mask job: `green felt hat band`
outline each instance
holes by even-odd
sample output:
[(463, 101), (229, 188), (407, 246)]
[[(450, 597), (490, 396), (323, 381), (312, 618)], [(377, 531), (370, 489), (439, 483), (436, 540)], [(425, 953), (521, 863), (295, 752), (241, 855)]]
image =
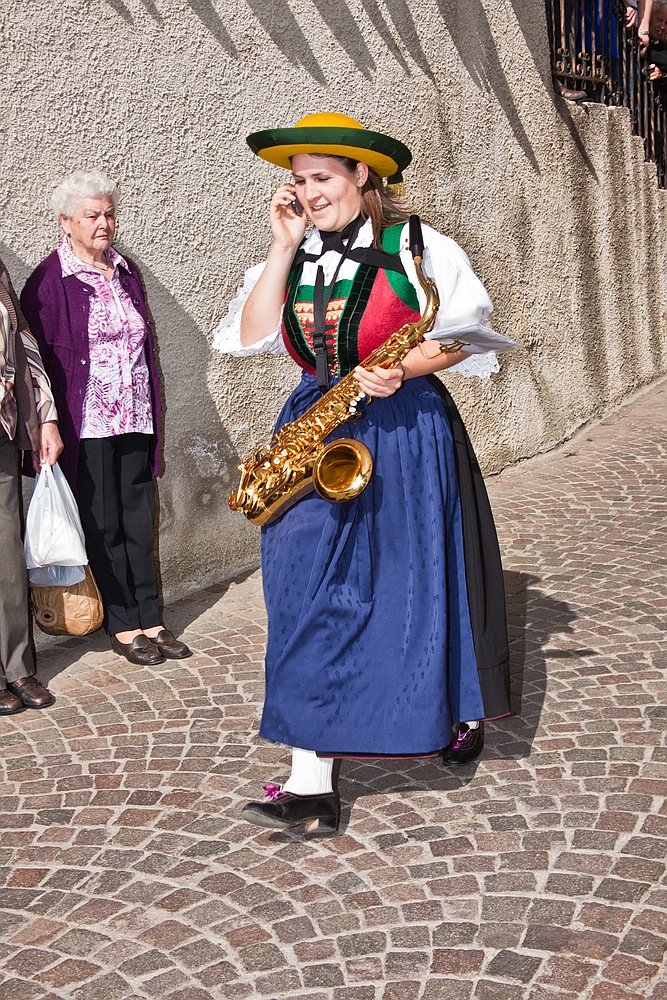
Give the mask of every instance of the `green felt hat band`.
[(386, 135), (362, 128), (353, 128), (340, 126), (305, 126), (263, 130), (249, 135), (247, 141), (252, 151), (261, 157), (289, 169), (289, 157), (298, 153), (322, 151), (329, 155), (351, 156), (366, 162), (364, 154), (368, 150), (369, 165), (385, 176), (402, 172), (412, 160), (411, 152), (403, 143)]

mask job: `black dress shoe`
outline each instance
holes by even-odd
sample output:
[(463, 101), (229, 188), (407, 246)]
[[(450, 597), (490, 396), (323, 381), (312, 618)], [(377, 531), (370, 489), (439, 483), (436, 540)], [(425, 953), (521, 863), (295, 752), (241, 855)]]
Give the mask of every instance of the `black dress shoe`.
[(119, 655), (123, 656), (131, 663), (142, 665), (156, 665), (164, 662), (165, 657), (150, 639), (141, 632), (128, 644), (121, 643), (113, 634), (110, 638), (112, 649)]
[(15, 714), (24, 711), (26, 706), (24, 705), (23, 701), (6, 688), (0, 692), (0, 715), (6, 715)]
[(17, 697), (22, 703), (27, 708), (39, 709), (49, 707), (55, 703), (55, 696), (33, 676), (29, 675), (14, 682), (8, 682), (7, 687), (11, 694)]
[(460, 722), (458, 732), (450, 745), (443, 753), (443, 760), (445, 764), (461, 765), (469, 763), (480, 755), (484, 746), (484, 725), (481, 721), (478, 727), (474, 729), (469, 727), (466, 722)]
[(280, 790), (276, 785), (265, 786), (266, 801), (249, 803), (244, 806), (242, 812), (243, 818), (249, 822), (265, 828), (282, 829), (304, 826), (307, 833), (330, 834), (337, 832), (340, 816), (340, 807), (335, 793), (312, 795), (298, 795)]
[(153, 644), (157, 647), (164, 657), (171, 659), (179, 659), (191, 656), (192, 652), (186, 644), (175, 638), (172, 632), (166, 629), (162, 629), (155, 637), (148, 637)]

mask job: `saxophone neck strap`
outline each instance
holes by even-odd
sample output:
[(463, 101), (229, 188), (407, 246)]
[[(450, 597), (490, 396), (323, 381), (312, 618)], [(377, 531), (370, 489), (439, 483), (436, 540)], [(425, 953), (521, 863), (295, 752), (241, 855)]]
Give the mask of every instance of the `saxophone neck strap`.
[[(403, 264), (399, 256), (373, 247), (359, 247), (352, 250), (346, 255), (346, 259), (371, 266), (377, 269), (392, 271), (407, 277)], [(302, 253), (295, 257), (293, 268), (297, 268), (307, 262), (317, 263), (323, 255)]]
[[(407, 277), (399, 252), (386, 249), (378, 249), (372, 246), (366, 247), (356, 247), (352, 246), (365, 220), (362, 220), (355, 232), (352, 227), (359, 223), (359, 218), (339, 233), (330, 233), (319, 231), (324, 244), (319, 254), (307, 253), (300, 248), (295, 257), (292, 265), (293, 269), (301, 268), (305, 262), (317, 263), (324, 254), (330, 250), (335, 250), (343, 255), (347, 259), (379, 269), (391, 271)], [(400, 224), (383, 231), (383, 245), (386, 234), (392, 233), (395, 228), (400, 233), (404, 226)], [(342, 242), (347, 238), (347, 246)]]
[[(330, 233), (321, 231), (323, 245), (320, 254), (298, 253), (292, 265), (293, 269), (300, 268), (308, 261), (318, 264), (315, 277), (313, 311), (313, 350), (315, 355), (317, 384), (322, 394), (328, 391), (330, 384), (329, 359), (329, 347), (326, 326), (326, 316), (329, 303), (343, 262), (348, 259), (371, 267), (395, 272), (407, 278), (399, 253), (373, 247), (353, 247), (365, 220), (361, 215), (341, 231)], [(319, 262), (322, 256), (331, 249), (341, 254), (333, 276), (325, 292), (324, 284), (324, 269)], [(384, 232), (402, 231), (403, 226), (396, 226)]]
[(340, 258), (326, 292), (324, 288), (324, 268), (318, 263), (315, 282), (313, 309), (313, 349), (315, 354), (317, 383), (322, 395), (328, 391), (330, 383), (326, 321), (327, 310), (342, 264), (350, 256), (354, 243), (365, 220), (360, 215), (341, 231), (333, 233), (321, 233), (323, 240), (322, 253), (314, 260), (319, 260), (322, 255), (331, 249), (340, 253)]

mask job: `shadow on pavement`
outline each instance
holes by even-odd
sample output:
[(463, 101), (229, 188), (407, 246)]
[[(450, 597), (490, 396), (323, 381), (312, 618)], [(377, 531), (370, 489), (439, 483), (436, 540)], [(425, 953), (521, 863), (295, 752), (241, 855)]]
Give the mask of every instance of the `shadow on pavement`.
[[(34, 637), (37, 654), (38, 675), (41, 681), (47, 685), (57, 676), (89, 653), (111, 654), (108, 636), (101, 629), (94, 633), (80, 637), (55, 637), (44, 635), (35, 626)], [(211, 585), (165, 606), (164, 619), (166, 627), (170, 629), (178, 636), (183, 636), (186, 641), (192, 642), (187, 633), (193, 621), (216, 604), (232, 586), (244, 583), (256, 570), (256, 566), (251, 566), (234, 577)]]
[[(506, 571), (504, 575), (507, 601), (512, 704), (513, 716), (486, 723), (486, 745), (481, 760), (519, 760), (529, 756), (545, 699), (549, 655), (560, 658), (584, 657), (595, 651), (588, 649), (549, 649), (548, 645), (556, 636), (573, 633), (577, 613), (565, 602), (555, 600), (539, 589), (540, 578), (527, 573)], [(350, 811), (359, 798), (399, 792), (436, 791), (447, 793), (462, 789), (473, 780), (479, 760), (456, 769), (444, 765), (439, 757), (423, 760), (370, 760), (337, 762), (338, 782), (343, 808), (341, 828), (345, 829)]]

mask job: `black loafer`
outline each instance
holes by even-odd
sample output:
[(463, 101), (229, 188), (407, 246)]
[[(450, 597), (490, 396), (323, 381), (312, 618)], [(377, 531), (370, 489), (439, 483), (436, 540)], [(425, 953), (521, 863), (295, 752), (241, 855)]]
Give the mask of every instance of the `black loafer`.
[(23, 705), (27, 708), (39, 709), (49, 707), (55, 703), (55, 696), (33, 676), (29, 675), (7, 685), (8, 691), (14, 696), (19, 699)]
[(471, 762), (481, 754), (484, 746), (484, 725), (481, 721), (476, 729), (472, 729), (465, 723), (460, 723), (458, 731), (451, 744), (443, 753), (443, 762), (449, 765), (462, 765)]
[(149, 638), (141, 632), (128, 644), (121, 643), (113, 634), (110, 638), (111, 647), (117, 654), (126, 658), (129, 662), (140, 665), (156, 665), (164, 662), (165, 657)]
[(162, 629), (155, 637), (147, 637), (159, 650), (165, 658), (174, 659), (186, 658), (192, 655), (192, 652), (186, 644), (175, 638), (172, 632), (166, 629)]
[(262, 827), (274, 829), (285, 829), (304, 826), (307, 833), (330, 834), (337, 832), (340, 816), (340, 807), (335, 793), (316, 795), (296, 795), (288, 792), (284, 792), (272, 784), (265, 787), (267, 801), (245, 804), (242, 811), (243, 818), (249, 822)]

